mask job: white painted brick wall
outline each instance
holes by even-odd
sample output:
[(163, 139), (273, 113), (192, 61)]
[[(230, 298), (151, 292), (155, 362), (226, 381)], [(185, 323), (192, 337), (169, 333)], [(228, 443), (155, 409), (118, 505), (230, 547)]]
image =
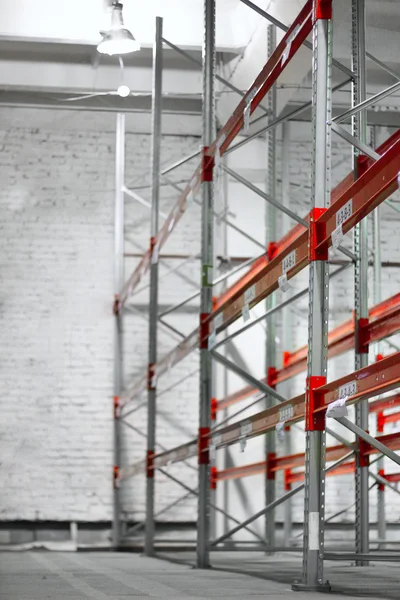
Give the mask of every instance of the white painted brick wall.
[[(36, 127), (35, 111), (19, 111), (16, 125), (15, 110), (8, 110), (10, 126), (4, 113), (0, 123), (1, 288), (1, 407), (3, 416), (1, 432), (0, 515), (2, 519), (44, 519), (99, 520), (111, 518), (113, 323), (111, 308), (113, 288), (113, 233), (114, 133), (109, 121), (98, 115), (98, 131), (91, 125), (87, 131), (76, 129), (54, 112), (54, 120)], [(193, 377), (159, 398), (158, 441), (169, 448), (190, 439), (198, 427), (198, 375)], [(124, 373), (127, 383), (143, 373), (147, 363), (147, 310), (127, 314), (124, 323)], [(305, 136), (292, 145), (290, 165), (292, 208), (303, 217), (310, 208), (309, 166), (310, 142)], [(127, 134), (127, 184), (149, 202), (149, 179), (150, 137), (145, 135)], [(264, 244), (263, 202), (237, 184), (229, 183), (230, 205), (237, 223)], [(196, 260), (182, 268), (184, 279), (176, 273), (163, 277), (176, 261), (160, 261), (160, 301), (174, 304), (198, 289), (200, 261)], [(200, 251), (200, 208), (193, 204), (164, 248), (164, 252), (196, 254)], [(149, 244), (149, 210), (133, 200), (126, 199), (127, 252), (142, 252)], [(332, 327), (349, 318), (352, 308), (353, 278), (349, 271), (331, 284)], [(265, 500), (261, 476), (241, 482), (249, 497), (247, 509), (240, 507), (235, 483), (229, 483), (230, 509), (238, 519), (260, 508)], [(257, 377), (264, 375), (264, 334), (259, 326), (236, 343)], [(123, 485), (123, 512), (131, 518), (144, 517), (144, 476)], [(327, 480), (327, 512), (345, 507), (354, 495), (351, 476)], [(163, 139), (162, 165), (169, 164), (198, 148), (199, 139), (168, 136)], [(394, 213), (383, 210), (382, 260), (398, 260), (400, 252)], [(127, 464), (144, 458), (145, 440), (126, 428), (123, 437), (123, 460)], [(198, 368), (198, 356), (195, 352), (159, 381), (159, 390), (168, 389), (173, 383)], [(294, 314), (292, 349), (307, 341), (307, 298), (299, 303)], [(333, 140), (333, 183), (339, 182), (349, 170), (349, 154), (346, 145)], [(157, 477), (156, 510), (177, 499), (183, 490), (161, 475)], [(196, 520), (196, 498), (191, 498), (163, 516), (162, 520)], [(262, 458), (263, 440), (253, 440), (242, 454), (234, 447), (231, 453), (238, 465)], [(229, 252), (233, 255), (257, 255), (261, 250), (238, 235), (229, 236)], [(187, 334), (198, 325), (195, 310), (191, 314), (181, 313), (166, 317), (167, 322)], [(331, 361), (329, 375), (332, 379), (352, 370), (352, 353)], [(399, 274), (394, 268), (383, 272), (383, 299), (399, 290)], [(196, 471), (181, 464), (171, 466), (169, 471), (194, 489), (197, 484)], [(263, 164), (262, 146), (240, 155), (239, 166), (249, 168)], [(197, 161), (193, 161), (168, 176), (179, 185), (190, 177)], [(159, 333), (159, 356), (173, 348), (176, 341), (160, 326)], [(161, 210), (167, 213), (177, 197), (174, 189), (162, 187)], [(133, 425), (145, 433), (146, 415), (143, 408), (128, 418)], [(294, 452), (303, 450), (305, 440), (300, 428), (292, 432)], [(148, 300), (147, 278), (132, 305), (146, 306)], [(395, 520), (400, 518), (397, 502), (388, 492), (388, 514)], [(302, 520), (302, 497), (293, 500), (293, 519)], [(304, 390), (303, 375), (290, 382), (291, 395)], [(307, 285), (307, 272), (293, 280), (295, 291)], [(229, 377), (230, 392), (243, 385), (238, 377)], [(133, 270), (139, 259), (131, 258), (126, 260), (126, 276)], [(282, 490), (282, 477), (278, 477), (278, 493)], [(341, 519), (354, 518), (352, 510)], [(278, 339), (282, 335), (278, 319)]]
[[(91, 126), (87, 131), (69, 128), (68, 112), (62, 120), (57, 112), (38, 129), (35, 125), (41, 111), (27, 111), (22, 126), (20, 118), (24, 111), (3, 109), (13, 122), (18, 111), (19, 126), (8, 125), (4, 112), (0, 131), (1, 281), (1, 419), (0, 519), (102, 520), (111, 518), (113, 355), (113, 246), (114, 132), (108, 117), (97, 114), (97, 132)], [(194, 379), (163, 398), (165, 417), (196, 430), (198, 382)], [(140, 372), (147, 361), (147, 324), (140, 317), (127, 315), (125, 368), (130, 377)], [(127, 182), (149, 176), (150, 136), (127, 134)], [(149, 237), (148, 211), (132, 201), (127, 203), (127, 222), (136, 245), (147, 248)], [(165, 249), (169, 252), (199, 252), (198, 217), (194, 209), (191, 220), (180, 223), (180, 236)], [(163, 164), (172, 162), (198, 147), (197, 139), (169, 136), (163, 139)], [(138, 518), (143, 512), (143, 482), (134, 481), (132, 492), (124, 495), (126, 512)], [(175, 277), (160, 285), (164, 302), (173, 302), (194, 288)], [(137, 435), (124, 431), (125, 458), (134, 461), (144, 457), (145, 445)], [(181, 441), (184, 436), (159, 418), (160, 441), (171, 446)], [(177, 494), (176, 485), (160, 479), (157, 501), (161, 506)], [(188, 502), (166, 518), (193, 518), (193, 502)], [(175, 201), (176, 193), (163, 188), (161, 207), (166, 212)], [(198, 319), (187, 315), (175, 324), (187, 330), (195, 327)], [(174, 180), (186, 177), (194, 168), (193, 162), (171, 175)], [(144, 432), (146, 419), (143, 409), (134, 416), (134, 425)], [(197, 364), (194, 355), (179, 367), (174, 377)], [(185, 269), (198, 286), (199, 262)], [(160, 332), (160, 354), (171, 346), (171, 341)], [(188, 483), (193, 484), (193, 474), (184, 475)], [(143, 190), (143, 198), (149, 198), (148, 190)], [(127, 244), (127, 252), (138, 248)]]
[[(304, 130), (291, 146), (290, 159), (290, 178), (291, 208), (301, 216), (305, 216), (310, 208), (310, 168), (311, 144)], [(239, 483), (232, 481), (227, 484), (228, 503), (232, 513), (244, 518), (262, 508), (264, 504), (264, 477), (260, 475), (244, 479)], [(350, 318), (354, 305), (354, 285), (352, 268), (332, 280), (330, 290), (330, 329)], [(326, 517), (350, 505), (354, 497), (354, 477), (350, 475), (338, 477), (328, 477), (326, 487)], [(385, 206), (382, 210), (382, 260), (398, 261), (400, 256), (398, 237), (395, 232), (397, 227), (396, 213)], [(351, 169), (351, 156), (347, 144), (334, 139), (332, 150), (332, 186), (340, 182)], [(308, 297), (296, 303), (293, 313), (292, 338), (291, 350), (307, 344), (307, 321)], [(235, 448), (231, 449), (235, 464), (245, 464), (263, 460), (264, 450), (258, 440), (250, 440), (243, 455)], [(329, 379), (333, 380), (354, 370), (354, 351), (329, 361)], [(262, 365), (254, 368), (254, 360), (250, 359), (254, 348), (263, 349), (264, 335), (259, 326), (254, 326), (256, 338), (250, 342), (239, 340), (238, 345), (253, 368), (253, 375), (261, 376)], [(383, 269), (382, 300), (399, 292), (400, 274), (398, 269)], [(291, 434), (293, 453), (304, 451), (304, 426), (300, 424), (292, 429)], [(388, 519), (398, 521), (400, 514), (396, 494), (388, 490), (386, 494)], [(254, 204), (256, 197), (251, 196), (238, 217), (245, 215), (248, 223), (248, 213), (253, 210), (255, 222), (253, 230), (257, 230), (262, 212), (256, 210)], [(305, 374), (301, 374), (289, 382), (289, 398), (304, 392)], [(303, 519), (303, 495), (299, 494), (292, 499), (292, 518), (300, 523)], [(291, 281), (295, 293), (308, 286), (308, 271), (306, 270)], [(246, 157), (246, 161), (252, 161), (255, 169), (263, 159), (260, 148), (253, 153), (249, 150)], [(241, 188), (232, 182), (228, 188), (236, 208), (239, 204), (234, 196), (241, 193)], [(371, 520), (376, 520), (376, 488), (370, 493), (371, 505)], [(231, 244), (238, 251), (247, 246), (247, 242), (242, 243), (239, 236), (232, 234)], [(352, 438), (342, 427), (334, 422), (329, 422), (330, 429), (340, 432), (343, 437)], [(228, 391), (234, 391), (243, 386), (242, 382), (231, 376)], [(348, 521), (354, 520), (354, 507), (335, 520)], [(283, 473), (277, 475), (277, 496), (283, 494)], [(373, 306), (372, 289), (372, 268), (369, 274), (369, 305)], [(281, 144), (278, 139), (278, 178), (282, 167), (280, 158)], [(390, 472), (396, 471), (396, 465), (385, 460), (385, 468)], [(240, 489), (241, 484), (247, 496), (247, 504), (244, 509)], [(277, 508), (276, 515), (281, 521), (284, 517), (284, 506)], [(281, 456), (286, 453), (283, 444), (277, 441), (277, 451)], [(352, 248), (352, 235), (346, 235), (345, 246)], [(239, 532), (236, 539), (251, 539), (246, 532)], [(244, 413), (240, 418), (260, 410), (260, 405)], [(375, 434), (375, 418), (371, 417), (370, 430)], [(281, 324), (278, 318), (277, 338), (281, 340)], [(338, 442), (329, 435), (326, 444), (333, 445)], [(263, 519), (259, 519), (255, 525), (261, 533)], [(278, 357), (285, 348), (278, 341)], [(230, 409), (232, 414), (242, 406), (236, 405)], [(224, 491), (221, 483), (219, 492), (222, 500)], [(388, 354), (391, 350), (383, 344), (384, 353)], [(349, 409), (350, 418), (354, 418), (353, 409)], [(336, 251), (334, 257), (343, 258)], [(283, 386), (278, 386), (278, 391), (283, 392)], [(372, 347), (370, 361), (375, 353)], [(281, 191), (278, 185), (278, 198)], [(397, 424), (393, 431), (399, 430)], [(240, 169), (240, 161), (236, 167)]]

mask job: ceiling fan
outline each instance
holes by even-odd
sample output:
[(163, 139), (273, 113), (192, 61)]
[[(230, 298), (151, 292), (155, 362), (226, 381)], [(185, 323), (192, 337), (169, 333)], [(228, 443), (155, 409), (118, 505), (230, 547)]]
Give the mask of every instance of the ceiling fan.
[(106, 11), (108, 12), (109, 28), (105, 30), (100, 31), (102, 38), (97, 47), (97, 51), (100, 55), (116, 56), (119, 62), (121, 74), (121, 82), (117, 89), (104, 92), (94, 92), (64, 99), (65, 102), (70, 102), (87, 99), (99, 96), (118, 96), (125, 99), (129, 96), (148, 96), (148, 92), (132, 92), (124, 80), (124, 68), (123, 55), (130, 54), (140, 50), (140, 44), (135, 38), (130, 30), (125, 27), (123, 16), (123, 4), (117, 0), (106, 0), (105, 5)]

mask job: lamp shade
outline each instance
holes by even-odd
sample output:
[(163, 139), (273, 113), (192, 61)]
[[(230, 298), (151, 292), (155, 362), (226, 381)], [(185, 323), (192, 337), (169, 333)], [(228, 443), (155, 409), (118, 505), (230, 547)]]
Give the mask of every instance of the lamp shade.
[(131, 53), (140, 50), (140, 45), (129, 30), (125, 29), (121, 29), (119, 30), (113, 30), (103, 33), (103, 39), (96, 48), (99, 53), (111, 55), (121, 55)]
[(97, 48), (99, 53), (111, 55), (121, 55), (131, 53), (140, 50), (140, 45), (129, 30), (125, 28), (122, 11), (123, 7), (120, 2), (113, 2), (111, 9), (111, 26), (109, 30), (101, 32), (103, 38)]

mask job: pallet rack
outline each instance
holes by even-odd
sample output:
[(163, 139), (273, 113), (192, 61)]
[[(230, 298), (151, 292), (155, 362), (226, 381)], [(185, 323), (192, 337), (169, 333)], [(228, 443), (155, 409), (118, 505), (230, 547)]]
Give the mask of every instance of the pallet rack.
[[(372, 436), (368, 433), (368, 413), (397, 403), (398, 396), (367, 402), (400, 386), (400, 351), (368, 365), (368, 346), (400, 330), (399, 295), (368, 310), (367, 276), (368, 262), (368, 232), (365, 219), (399, 188), (400, 130), (376, 150), (367, 145), (365, 109), (399, 88), (400, 82), (367, 100), (365, 74), (365, 0), (352, 0), (352, 63), (351, 70), (332, 59), (332, 0), (308, 0), (291, 26), (287, 28), (249, 0), (240, 0), (286, 33), (271, 52), (269, 59), (224, 126), (215, 134), (214, 88), (215, 74), (215, 0), (205, 0), (203, 67), (203, 145), (200, 164), (160, 228), (159, 223), (162, 43), (167, 43), (162, 36), (162, 19), (157, 19), (154, 59), (151, 236), (149, 249), (124, 285), (122, 279), (123, 241), (123, 173), (122, 116), (118, 116), (117, 154), (115, 319), (116, 323), (114, 515), (114, 545), (118, 547), (121, 537), (119, 486), (128, 478), (145, 473), (147, 485), (145, 553), (154, 556), (154, 474), (169, 465), (197, 456), (199, 473), (198, 508), (197, 567), (208, 568), (210, 550), (304, 489), (303, 573), (301, 582), (293, 585), (294, 590), (328, 590), (330, 585), (323, 578), (323, 560), (338, 558), (324, 551), (325, 476), (333, 473), (356, 472), (356, 553), (345, 556), (361, 565), (375, 557), (369, 551), (368, 491), (370, 474), (381, 485), (390, 486), (397, 476), (371, 473), (369, 459), (371, 454), (385, 455), (399, 465), (400, 434)], [(274, 198), (274, 140), (269, 138), (270, 181), (265, 193), (226, 166), (224, 156), (266, 132), (271, 134), (285, 119), (274, 116), (272, 92), (277, 79), (303, 44), (312, 48), (312, 125), (313, 129), (312, 208), (306, 218), (299, 217), (285, 204)], [(270, 238), (262, 256), (252, 261), (249, 272), (213, 301), (213, 242), (214, 184), (221, 170), (245, 185), (298, 224), (279, 241)], [(167, 355), (157, 358), (158, 289), (158, 254), (196, 194), (202, 192), (201, 306), (199, 326)], [(200, 350), (200, 402), (198, 438), (161, 453), (156, 452), (155, 428), (157, 384), (161, 376), (195, 349)], [(277, 369), (276, 345), (267, 336), (267, 376), (261, 382), (218, 351), (227, 339), (231, 339), (266, 317), (273, 329), (275, 315), (298, 298), (309, 294), (308, 345), (294, 353), (285, 353), (283, 368)], [(210, 490), (218, 480), (266, 472), (266, 507), (215, 539), (210, 538)], [(150, 318), (148, 371), (139, 380), (121, 390), (121, 321), (124, 305), (146, 272), (150, 270)], [(146, 388), (148, 395), (147, 455), (141, 462), (125, 466), (120, 464), (119, 429), (127, 408)], [(355, 318), (328, 333), (329, 280), (350, 264), (355, 264)], [(212, 465), (214, 452), (235, 443), (244, 446), (247, 439), (267, 434), (266, 461), (219, 472)], [(332, 132), (353, 144), (353, 172), (330, 192), (330, 153)], [(221, 410), (252, 395), (256, 389), (268, 402), (267, 408), (244, 420), (212, 426), (213, 417)], [(290, 426), (300, 421), (305, 421), (305, 453), (276, 457), (272, 440), (277, 427)], [(213, 399), (212, 360), (240, 376), (250, 386), (217, 402)], [(332, 96), (331, 65), (341, 70), (352, 87), (352, 108), (337, 117), (331, 117)], [(327, 359), (354, 347), (356, 357), (355, 372), (327, 383)], [(239, 132), (260, 120), (252, 115), (269, 93), (269, 123), (259, 131), (232, 145)], [(356, 442), (348, 442), (336, 433), (328, 431), (342, 443), (327, 449), (325, 441), (326, 417), (333, 417), (356, 436)], [(306, 370), (306, 392), (288, 400), (275, 390), (277, 385)], [(277, 305), (275, 291), (287, 292), (290, 279), (308, 266), (309, 287)], [(241, 318), (247, 323), (250, 309), (267, 299), (267, 313), (228, 335), (227, 328)], [(333, 273), (329, 273), (329, 250), (333, 246), (347, 257), (346, 264)], [(286, 472), (286, 492), (279, 498), (275, 498), (274, 478), (278, 469)], [(274, 550), (273, 519), (267, 519), (267, 541), (256, 534), (264, 549)], [(354, 229), (354, 252), (341, 245), (344, 234)], [(375, 259), (379, 252), (379, 218), (375, 218)], [(356, 405), (356, 423), (346, 418), (348, 405)], [(274, 214), (271, 210), (268, 222), (274, 235)], [(352, 134), (341, 123), (351, 121)], [(304, 465), (303, 473), (291, 469)]]

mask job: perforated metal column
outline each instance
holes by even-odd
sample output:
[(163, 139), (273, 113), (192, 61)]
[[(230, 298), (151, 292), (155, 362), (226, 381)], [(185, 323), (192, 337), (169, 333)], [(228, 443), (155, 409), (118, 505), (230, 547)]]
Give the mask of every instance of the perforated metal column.
[[(204, 22), (203, 71), (203, 145), (204, 149), (210, 146), (215, 136), (215, 109), (214, 86), (215, 62), (215, 0), (204, 0)], [(201, 251), (202, 267), (200, 309), (201, 315), (207, 315), (211, 313), (212, 307), (212, 268), (214, 256), (213, 247), (213, 225), (214, 195), (213, 181), (202, 181), (202, 238)], [(199, 453), (199, 476), (197, 554), (197, 568), (209, 568), (209, 548), (210, 526), (209, 501), (209, 488), (210, 482), (208, 452)], [(212, 361), (211, 354), (207, 347), (200, 347), (200, 396), (199, 437), (210, 428), (210, 408), (212, 393)]]
[(160, 172), (161, 136), (162, 88), (162, 30), (163, 22), (161, 18), (157, 16), (155, 39), (153, 47), (153, 79), (152, 102), (152, 140), (151, 155), (152, 163), (151, 167), (152, 179), (151, 230), (151, 237), (150, 246), (152, 250), (150, 272), (149, 332), (148, 365), (148, 411), (147, 434), (147, 458), (148, 464), (146, 482), (146, 514), (145, 537), (145, 554), (151, 557), (154, 553), (155, 519), (154, 511), (155, 501), (154, 497), (155, 473), (152, 463), (152, 458), (155, 452), (156, 438), (156, 402), (157, 374), (154, 366), (157, 362), (157, 333), (158, 311), (158, 255), (159, 251), (156, 239), (159, 226)]
[[(303, 555), (303, 578), (301, 583), (293, 586), (294, 590), (314, 590), (329, 589), (329, 585), (323, 578), (324, 525), (325, 503), (325, 420), (306, 419), (305, 493)], [(330, 191), (330, 154), (331, 148), (329, 123), (331, 115), (331, 95), (332, 27), (330, 18), (317, 18), (313, 28), (313, 99), (313, 137), (312, 178), (312, 205), (316, 208), (328, 207)], [(328, 264), (326, 260), (313, 260), (309, 266), (309, 292), (308, 351), (306, 413), (310, 410), (310, 399), (313, 388), (323, 384), (327, 370), (329, 278)], [(313, 5), (317, 16), (320, 3), (316, 0)]]
[(112, 540), (114, 548), (118, 548), (121, 540), (122, 525), (121, 520), (120, 491), (118, 484), (118, 475), (121, 459), (121, 426), (118, 413), (118, 403), (123, 384), (123, 364), (122, 313), (118, 309), (118, 296), (124, 284), (124, 195), (123, 191), (125, 158), (125, 118), (124, 114), (118, 114), (116, 121), (115, 191), (114, 241), (114, 288), (115, 300), (114, 333), (114, 453), (113, 492), (113, 533)]
[[(266, 192), (272, 198), (276, 199), (276, 130), (272, 129), (266, 133), (267, 151)], [(276, 315), (274, 314), (267, 318), (266, 361), (267, 376), (272, 375), (276, 366)], [(277, 219), (276, 208), (269, 203), (266, 207), (266, 245), (277, 242)], [(272, 549), (275, 545), (275, 511), (272, 510), (266, 514), (266, 544)], [(266, 483), (266, 506), (270, 505), (275, 499), (276, 492), (275, 485), (275, 474), (271, 476), (267, 468)], [(267, 97), (267, 105), (270, 115), (268, 120), (272, 121), (276, 116), (276, 88), (275, 84)], [(266, 457), (267, 461), (274, 456), (276, 451), (275, 431), (266, 435)], [(268, 56), (271, 56), (276, 46), (276, 30), (274, 25), (268, 25)], [(276, 293), (267, 298), (266, 303), (267, 310), (276, 306)], [(266, 408), (273, 406), (276, 402), (269, 396), (266, 401)], [(268, 380), (268, 386), (272, 382)]]
[[(365, 0), (352, 0), (352, 68), (355, 76), (352, 88), (353, 96), (353, 107), (366, 99), (365, 58), (365, 32), (366, 28), (365, 13)], [(354, 253), (356, 257), (354, 286), (355, 292), (355, 313), (356, 323), (368, 318), (368, 219), (364, 218), (354, 229)], [(356, 459), (356, 476), (355, 480), (356, 492), (356, 551), (364, 554), (369, 551), (369, 514), (368, 465), (358, 453)], [(367, 143), (366, 122), (366, 111), (359, 111), (352, 119), (352, 134), (363, 143)], [(356, 424), (364, 430), (368, 430), (368, 400), (356, 404)], [(368, 350), (364, 348), (357, 352), (358, 338), (356, 337), (356, 346), (355, 369), (359, 369), (368, 365)], [(360, 175), (359, 152), (355, 147), (353, 153), (353, 165), (356, 178)], [(359, 562), (359, 567), (368, 564)], [(356, 336), (358, 329), (356, 325)]]

